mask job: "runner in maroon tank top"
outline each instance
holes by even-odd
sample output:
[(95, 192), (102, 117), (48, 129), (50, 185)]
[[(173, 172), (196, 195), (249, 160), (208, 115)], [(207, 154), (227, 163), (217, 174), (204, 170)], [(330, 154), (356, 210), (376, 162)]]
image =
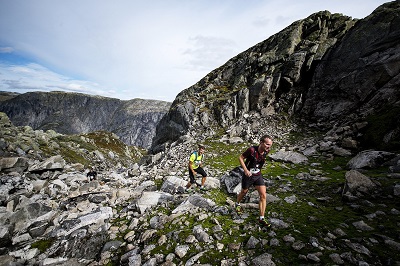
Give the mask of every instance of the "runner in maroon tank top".
[(244, 171), (242, 178), (242, 188), (240, 192), (237, 197), (237, 201), (235, 207), (237, 212), (240, 214), (242, 213), (242, 208), (240, 204), (241, 201), (247, 193), (250, 186), (254, 186), (259, 194), (259, 213), (260, 211), (259, 223), (264, 226), (270, 227), (270, 224), (266, 220), (264, 216), (266, 208), (266, 186), (263, 177), (261, 173), (261, 169), (265, 162), (266, 156), (269, 152), (272, 145), (272, 139), (269, 135), (265, 135), (260, 138), (260, 144), (256, 146), (249, 147), (246, 151), (239, 156), (239, 160), (240, 164)]

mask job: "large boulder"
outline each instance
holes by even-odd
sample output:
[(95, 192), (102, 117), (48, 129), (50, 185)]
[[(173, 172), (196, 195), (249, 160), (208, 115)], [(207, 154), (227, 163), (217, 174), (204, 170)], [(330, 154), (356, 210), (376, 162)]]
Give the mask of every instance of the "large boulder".
[(361, 168), (371, 169), (379, 167), (390, 161), (392, 159), (396, 157), (396, 154), (390, 152), (380, 151), (367, 150), (361, 152), (351, 159), (347, 164), (347, 168), (350, 169), (363, 169)]
[(299, 164), (308, 162), (308, 158), (302, 154), (294, 151), (279, 151), (273, 154), (269, 155), (268, 155), (271, 159), (276, 161), (283, 162), (291, 163), (295, 164)]
[(23, 173), (28, 167), (29, 166), (28, 159), (23, 157), (8, 157), (4, 158), (0, 158), (0, 172), (8, 173), (13, 172)]
[(240, 191), (239, 187), (241, 183), (242, 177), (244, 173), (242, 168), (241, 167), (237, 167), (228, 172), (230, 173), (221, 177), (221, 185), (226, 189), (228, 193), (233, 194), (234, 194)]
[(346, 171), (345, 177), (346, 181), (343, 190), (342, 194), (343, 196), (351, 198), (353, 196), (361, 196), (369, 194), (371, 194), (371, 192), (374, 192), (377, 186), (369, 177), (355, 170), (351, 170), (347, 172)]
[(155, 206), (169, 201), (173, 199), (172, 195), (168, 193), (151, 191), (145, 191), (139, 199), (137, 200), (136, 205), (140, 213), (144, 213), (147, 209), (150, 209)]
[(49, 171), (60, 170), (64, 169), (64, 168), (66, 164), (65, 160), (59, 155), (55, 155), (57, 156), (53, 156), (45, 160), (45, 161), (30, 165), (28, 169), (28, 171), (33, 172), (40, 172)]

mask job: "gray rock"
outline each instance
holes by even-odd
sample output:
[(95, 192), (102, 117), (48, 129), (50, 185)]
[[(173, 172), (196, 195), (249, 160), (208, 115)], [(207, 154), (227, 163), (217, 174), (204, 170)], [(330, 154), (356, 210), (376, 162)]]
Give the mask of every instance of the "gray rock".
[(162, 191), (170, 194), (174, 194), (178, 189), (178, 187), (184, 187), (187, 183), (187, 181), (186, 181), (181, 178), (174, 176), (168, 176), (164, 182), (163, 183), (160, 189)]
[(12, 227), (9, 225), (0, 225), (0, 248), (5, 247), (7, 247), (10, 243), (11, 245), (11, 237)]
[(395, 241), (391, 239), (387, 239), (383, 242), (388, 246), (390, 246), (388, 247), (395, 251), (400, 252), (400, 243)]
[(97, 211), (79, 217), (75, 219), (65, 220), (60, 226), (60, 227), (52, 232), (52, 236), (55, 237), (67, 236), (79, 229), (92, 224), (100, 224), (104, 223), (104, 220), (111, 218), (113, 215), (112, 208), (110, 207), (100, 207)]
[(363, 221), (356, 221), (358, 222), (353, 222), (353, 226), (357, 228), (356, 229), (364, 231), (371, 231), (375, 229), (373, 228), (367, 224)]
[(195, 264), (205, 253), (205, 251), (203, 251), (191, 257), (186, 261), (185, 266), (190, 266)]
[(340, 255), (336, 253), (333, 253), (329, 255), (329, 256), (334, 263), (339, 265), (343, 265), (344, 263), (344, 262), (340, 256)]
[(382, 151), (376, 151), (369, 150), (361, 152), (351, 159), (347, 164), (348, 169), (376, 168), (380, 166), (394, 158), (396, 154), (388, 152)]
[(395, 184), (397, 185), (394, 185), (393, 191), (393, 195), (399, 197), (400, 195), (400, 184)]
[(260, 242), (258, 239), (253, 236), (250, 236), (250, 237), (245, 246), (246, 249), (255, 249)]
[(139, 254), (135, 254), (131, 256), (128, 259), (128, 265), (131, 266), (140, 266), (142, 265), (141, 256)]
[(261, 255), (256, 257), (253, 259), (252, 260), (253, 265), (258, 266), (273, 266), (277, 265), (272, 261), (272, 255), (267, 253), (265, 253)]
[(292, 151), (279, 151), (273, 154), (269, 155), (268, 155), (271, 159), (276, 161), (283, 162), (287, 162), (295, 164), (299, 164), (308, 162), (308, 158), (302, 154)]
[(344, 195), (349, 192), (349, 193), (353, 194), (357, 192), (367, 193), (367, 192), (376, 188), (377, 186), (376, 184), (372, 182), (370, 178), (355, 170), (351, 170), (347, 172), (345, 176), (346, 180), (343, 191), (342, 195)]
[(183, 258), (186, 255), (190, 248), (188, 245), (180, 245), (175, 248), (175, 253), (179, 258)]
[(215, 204), (212, 200), (208, 199), (207, 199), (199, 195), (190, 195), (189, 197), (176, 208), (171, 212), (174, 214), (179, 213), (183, 213), (192, 211), (195, 207), (200, 208), (208, 210), (211, 210), (215, 205)]
[(307, 254), (307, 259), (313, 262), (320, 262), (320, 260), (318, 256), (316, 255), (318, 254), (312, 253), (311, 254)]
[(60, 170), (64, 169), (65, 165), (66, 164), (64, 159), (59, 155), (57, 155), (49, 158), (42, 162), (35, 164), (29, 166), (28, 171), (33, 172), (37, 172), (53, 170)]
[(142, 196), (140, 198), (137, 202), (136, 205), (140, 211), (142, 213), (143, 213), (148, 209), (152, 208), (152, 207), (162, 203), (170, 200), (173, 198), (171, 194), (162, 192), (143, 192)]
[(22, 173), (27, 169), (29, 165), (28, 163), (28, 159), (23, 157), (10, 157), (6, 158), (0, 158), (0, 171), (4, 172), (5, 173), (15, 172)]
[(290, 225), (279, 219), (275, 218), (270, 218), (269, 221), (271, 224), (273, 228), (277, 228), (277, 229), (281, 228), (284, 229), (289, 227)]
[(210, 236), (204, 230), (201, 225), (198, 225), (193, 228), (193, 233), (196, 238), (199, 242), (203, 242), (207, 243), (211, 242)]
[(355, 251), (355, 252), (366, 255), (369, 257), (371, 256), (371, 251), (370, 253), (369, 249), (362, 245), (358, 243), (346, 242), (346, 245)]
[(292, 244), (292, 248), (297, 251), (301, 250), (302, 249), (306, 246), (302, 241), (296, 241)]
[(221, 177), (221, 184), (223, 184), (226, 189), (227, 189), (228, 193), (234, 193), (235, 190), (238, 185), (241, 184), (241, 181), (243, 173), (244, 173), (242, 168), (241, 167), (237, 167), (230, 171), (228, 175), (225, 175)]
[(344, 157), (348, 157), (352, 155), (351, 151), (345, 149), (340, 147), (336, 147), (336, 145), (333, 149), (333, 154), (336, 155)]
[(21, 232), (27, 230), (29, 226), (33, 224), (38, 221), (49, 221), (57, 213), (49, 207), (39, 203), (31, 203), (25, 206), (21, 206), (19, 210), (13, 213), (9, 218), (10, 224), (14, 226), (14, 233)]
[(295, 203), (297, 199), (296, 195), (292, 195), (292, 196), (285, 197), (284, 199), (287, 203), (291, 204)]
[(116, 241), (110, 241), (104, 244), (103, 248), (102, 248), (101, 252), (111, 251), (116, 250), (120, 247), (123, 242), (115, 240)]

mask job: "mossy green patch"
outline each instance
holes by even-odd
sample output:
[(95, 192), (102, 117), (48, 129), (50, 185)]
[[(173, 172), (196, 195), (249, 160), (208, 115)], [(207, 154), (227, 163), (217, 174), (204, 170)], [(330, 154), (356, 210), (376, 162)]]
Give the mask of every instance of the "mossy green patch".
[[(235, 145), (230, 145), (222, 142), (216, 141), (206, 141), (207, 150), (211, 150), (211, 159), (207, 155), (207, 163), (211, 168), (223, 170), (232, 169), (240, 165), (238, 159), (240, 154), (247, 148), (248, 144), (244, 143), (239, 144)], [(218, 156), (214, 156), (215, 153)]]
[(227, 198), (227, 194), (223, 191), (220, 189), (212, 189), (203, 197), (213, 200), (217, 205), (222, 206), (226, 203)]
[(40, 240), (31, 244), (31, 248), (36, 248), (42, 253), (46, 251), (53, 243), (54, 241), (51, 239), (42, 239), (44, 240)]

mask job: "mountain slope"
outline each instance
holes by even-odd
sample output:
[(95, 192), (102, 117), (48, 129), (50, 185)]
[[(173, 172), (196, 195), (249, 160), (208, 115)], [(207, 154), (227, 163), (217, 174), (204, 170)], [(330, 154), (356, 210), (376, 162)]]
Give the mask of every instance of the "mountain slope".
[(125, 143), (129, 145), (134, 145), (146, 148), (150, 147), (152, 139), (155, 133), (155, 126), (168, 109), (171, 103), (161, 101), (137, 99), (126, 101), (110, 98), (75, 93), (55, 92), (29, 92), (1, 102), (0, 107), (0, 111), (6, 113), (12, 122), (17, 126), (29, 125), (34, 129), (40, 129), (45, 130), (52, 129), (60, 133), (67, 134), (71, 134), (86, 133), (94, 131), (102, 130), (115, 133)]
[[(398, 36), (400, 3), (396, 1), (381, 6), (365, 19), (359, 20), (326, 11), (316, 13), (305, 19), (297, 21), (285, 29), (233, 58), (189, 88), (183, 91), (177, 96), (168, 113), (159, 123), (151, 151), (156, 154), (176, 141), (187, 136), (200, 140), (208, 135), (213, 135), (217, 129), (223, 127), (229, 137), (238, 136), (247, 139), (255, 138), (262, 131), (271, 131), (277, 136), (283, 135), (278, 126), (289, 119), (298, 125), (315, 127), (325, 130), (335, 125), (351, 125), (357, 122), (367, 122), (370, 127), (379, 127), (384, 110), (398, 110), (399, 103), (399, 52)], [(391, 123), (382, 131), (374, 131), (375, 144), (387, 139), (386, 143), (398, 143), (400, 138), (399, 123)], [(395, 122), (399, 119), (398, 112), (394, 111), (388, 119)], [(371, 139), (366, 137), (358, 139), (364, 147)], [(377, 102), (387, 109), (376, 109)], [(196, 136), (193, 131), (202, 131)]]

